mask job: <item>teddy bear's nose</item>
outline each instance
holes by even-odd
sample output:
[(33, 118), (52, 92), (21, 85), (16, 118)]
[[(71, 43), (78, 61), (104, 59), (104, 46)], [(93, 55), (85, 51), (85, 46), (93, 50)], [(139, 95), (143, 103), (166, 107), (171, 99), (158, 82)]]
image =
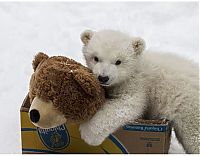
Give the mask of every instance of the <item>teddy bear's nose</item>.
[(32, 122), (37, 123), (39, 121), (40, 117), (39, 111), (35, 109), (34, 109), (30, 111), (30, 118)]

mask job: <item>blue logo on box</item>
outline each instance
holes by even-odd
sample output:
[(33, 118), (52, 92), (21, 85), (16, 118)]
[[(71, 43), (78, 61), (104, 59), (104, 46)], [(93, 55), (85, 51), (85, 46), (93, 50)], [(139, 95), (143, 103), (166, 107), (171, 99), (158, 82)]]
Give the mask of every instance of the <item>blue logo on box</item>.
[(65, 125), (63, 125), (53, 128), (47, 129), (37, 128), (37, 131), (40, 138), (43, 143), (48, 149), (55, 150), (60, 150), (65, 148), (69, 145), (70, 141), (70, 139), (69, 134)]

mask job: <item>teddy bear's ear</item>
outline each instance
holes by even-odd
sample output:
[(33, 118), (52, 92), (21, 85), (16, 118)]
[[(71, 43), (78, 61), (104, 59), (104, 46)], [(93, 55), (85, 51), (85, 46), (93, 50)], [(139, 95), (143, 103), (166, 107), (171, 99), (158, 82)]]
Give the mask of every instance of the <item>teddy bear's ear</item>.
[(85, 30), (81, 35), (81, 39), (84, 45), (87, 45), (88, 44), (90, 39), (91, 39), (93, 35), (93, 31), (89, 30)]
[(142, 38), (138, 37), (132, 39), (132, 44), (134, 51), (136, 55), (140, 55), (144, 50), (146, 45), (144, 40)]
[(81, 69), (79, 69), (72, 71), (72, 72), (74, 79), (81, 87), (86, 93), (92, 96), (94, 96), (98, 95), (98, 92), (100, 92), (100, 85), (96, 85), (98, 84), (98, 82), (94, 76), (90, 73), (86, 71)]
[(39, 52), (35, 57), (32, 63), (32, 64), (34, 71), (35, 71), (40, 63), (45, 60), (49, 58), (49, 56), (41, 52)]

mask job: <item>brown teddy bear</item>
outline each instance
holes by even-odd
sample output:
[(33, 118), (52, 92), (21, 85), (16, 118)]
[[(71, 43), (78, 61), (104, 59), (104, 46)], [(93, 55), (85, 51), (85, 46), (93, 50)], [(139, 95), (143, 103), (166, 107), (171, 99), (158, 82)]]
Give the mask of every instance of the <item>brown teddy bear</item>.
[(31, 106), (29, 112), (29, 116), (33, 124), (39, 127), (44, 128), (49, 128), (57, 126), (62, 124), (66, 122), (69, 123), (80, 123), (91, 118), (103, 104), (105, 100), (105, 95), (104, 90), (89, 69), (85, 67), (79, 63), (73, 60), (63, 56), (58, 56), (50, 57), (43, 53), (38, 53), (32, 63), (34, 71), (31, 77), (30, 83), (29, 94)]

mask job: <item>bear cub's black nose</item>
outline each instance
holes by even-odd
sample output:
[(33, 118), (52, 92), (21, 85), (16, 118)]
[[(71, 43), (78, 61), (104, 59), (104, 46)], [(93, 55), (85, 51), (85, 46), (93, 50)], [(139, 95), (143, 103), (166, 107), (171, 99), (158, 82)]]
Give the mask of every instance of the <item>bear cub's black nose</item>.
[(35, 109), (34, 109), (30, 111), (30, 118), (32, 122), (37, 123), (39, 121), (40, 117), (39, 111)]
[(106, 83), (109, 79), (109, 77), (107, 76), (103, 76), (99, 75), (98, 78), (101, 83)]

